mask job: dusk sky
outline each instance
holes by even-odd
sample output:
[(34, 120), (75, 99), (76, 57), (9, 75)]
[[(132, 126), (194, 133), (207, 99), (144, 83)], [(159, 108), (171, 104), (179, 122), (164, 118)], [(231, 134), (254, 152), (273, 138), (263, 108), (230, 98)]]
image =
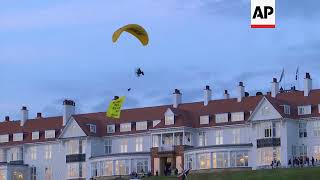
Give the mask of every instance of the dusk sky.
[[(250, 0), (98, 0), (30, 0), (26, 1), (16, 0), (0, 0), (0, 121), (8, 115), (13, 119), (20, 119), (20, 110), (23, 105), (29, 108), (29, 117), (34, 118), (37, 112), (42, 112), (44, 116), (62, 115), (62, 101), (67, 98), (75, 100), (77, 113), (104, 112), (113, 96), (127, 96), (125, 108), (140, 107), (172, 103), (172, 93), (175, 88), (181, 89), (183, 102), (201, 101), (203, 97), (203, 87), (208, 84), (213, 90), (213, 99), (221, 98), (224, 89), (228, 89), (232, 97), (236, 96), (235, 89), (239, 81), (243, 81), (246, 89), (252, 96), (256, 91), (268, 92), (273, 77), (279, 77), (284, 67), (286, 88), (295, 83), (294, 79), (297, 66), (299, 66), (300, 78), (298, 87), (303, 88), (303, 79), (305, 72), (310, 72), (314, 88), (320, 88), (320, 1), (314, 0), (301, 1), (295, 0), (276, 0), (276, 29), (250, 29)], [(113, 31), (122, 26), (130, 23), (140, 24), (148, 31), (150, 40), (147, 47), (142, 46), (133, 36), (124, 33), (115, 44), (111, 40)], [(136, 67), (141, 67), (145, 73), (144, 77), (138, 78), (133, 74)], [(131, 92), (127, 92), (127, 88), (132, 88)]]

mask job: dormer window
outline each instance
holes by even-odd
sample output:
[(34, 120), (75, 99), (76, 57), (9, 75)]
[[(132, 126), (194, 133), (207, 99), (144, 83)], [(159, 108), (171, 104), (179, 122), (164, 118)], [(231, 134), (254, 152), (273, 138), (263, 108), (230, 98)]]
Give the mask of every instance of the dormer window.
[(39, 138), (39, 131), (34, 131), (36, 132), (32, 132), (32, 140), (38, 140)]
[(115, 125), (114, 124), (112, 125), (107, 125), (107, 133), (114, 133), (115, 131)]
[(284, 113), (290, 115), (290, 106), (288, 105), (284, 105)]
[(122, 123), (124, 124), (120, 124), (120, 132), (126, 132), (131, 131), (131, 123)]
[(55, 130), (46, 130), (45, 133), (45, 138), (47, 139), (51, 138), (55, 138)]
[(138, 131), (142, 130), (146, 130), (147, 128), (147, 121), (142, 121), (144, 122), (137, 122), (136, 125), (136, 130)]
[(174, 115), (167, 115), (169, 116), (165, 116), (165, 125), (173, 125), (174, 123)]
[(96, 133), (96, 125), (92, 124), (88, 124), (90, 129), (91, 134), (92, 133)]
[(298, 106), (298, 115), (304, 115), (311, 114), (311, 105), (306, 105), (308, 106)]
[(3, 135), (0, 135), (0, 143), (9, 142), (9, 135), (7, 134)]
[(222, 114), (217, 114), (215, 115), (216, 123), (221, 123), (228, 122), (228, 113), (220, 113)]
[(209, 124), (209, 115), (203, 115), (205, 116), (200, 116), (200, 125)]
[(239, 121), (244, 121), (244, 112), (233, 112), (235, 113), (231, 113), (231, 120), (232, 122)]
[(23, 141), (23, 133), (16, 133), (14, 134), (13, 135), (13, 141)]

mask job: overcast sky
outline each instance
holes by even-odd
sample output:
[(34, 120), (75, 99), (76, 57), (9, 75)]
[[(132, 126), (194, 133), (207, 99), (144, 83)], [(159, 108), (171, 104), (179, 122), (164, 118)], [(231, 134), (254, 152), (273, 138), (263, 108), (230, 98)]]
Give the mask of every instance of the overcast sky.
[[(202, 91), (205, 85), (210, 85), (213, 90), (214, 98), (221, 98), (224, 89), (229, 89), (231, 96), (235, 96), (235, 89), (239, 81), (243, 81), (247, 91), (254, 95), (256, 91), (269, 91), (271, 81), (273, 77), (279, 78), (282, 68), (285, 67), (285, 81), (288, 89), (294, 82), (296, 67), (300, 67), (300, 85), (302, 89), (302, 81), (305, 71), (310, 72), (314, 82), (314, 88), (320, 88), (320, 1), (314, 0), (303, 1), (293, 0), (278, 0), (276, 10), (276, 29), (250, 29), (250, 0), (244, 0), (98, 0), (30, 0), (26, 1), (16, 0), (0, 0), (0, 121), (8, 114), (13, 119), (19, 119), (21, 106), (27, 106), (31, 117), (35, 117), (37, 112), (42, 112), (44, 116), (61, 115), (63, 98), (75, 99), (78, 113), (105, 111), (110, 100), (116, 95), (127, 95), (126, 108), (139, 107), (172, 103), (172, 90), (176, 88), (181, 90), (184, 102), (197, 101), (202, 100)], [(143, 47), (138, 41), (128, 34), (123, 34), (115, 45), (111, 40), (112, 33), (121, 26), (135, 22), (145, 27), (149, 34), (150, 41), (148, 47)], [(135, 67), (141, 67), (145, 72), (145, 76), (141, 78), (134, 76)], [(126, 92), (128, 88), (132, 88), (131, 92)]]

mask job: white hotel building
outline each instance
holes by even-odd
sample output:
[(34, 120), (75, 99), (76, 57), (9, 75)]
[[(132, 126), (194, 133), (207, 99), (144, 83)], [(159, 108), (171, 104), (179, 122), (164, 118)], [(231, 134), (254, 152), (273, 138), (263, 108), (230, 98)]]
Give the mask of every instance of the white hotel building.
[(8, 116), (0, 125), (0, 180), (35, 180), (90, 179), (91, 177), (121, 175), (126, 175), (132, 172), (149, 172), (163, 174), (165, 167), (177, 168), (180, 172), (182, 167), (194, 170), (222, 168), (249, 168), (253, 170), (267, 166), (275, 159), (281, 161), (281, 166), (287, 166), (288, 160), (294, 157), (307, 156), (320, 160), (320, 89), (312, 89), (312, 80), (308, 72), (306, 73), (303, 90), (279, 90), (279, 83), (274, 78), (269, 92), (265, 94), (259, 93), (253, 96), (246, 95), (242, 81), (237, 88), (237, 95), (232, 99), (226, 90), (223, 99), (212, 100), (209, 85), (204, 90), (204, 101), (191, 103), (181, 103), (182, 95), (178, 89), (173, 94), (173, 104), (153, 107), (140, 108), (123, 110), (119, 120), (106, 118), (105, 112), (82, 114), (75, 114), (75, 102), (66, 99), (63, 103), (64, 112), (62, 116), (54, 117), (42, 117), (39, 112), (36, 119), (29, 119), (27, 107), (23, 107), (21, 111), (21, 120), (11, 121)]

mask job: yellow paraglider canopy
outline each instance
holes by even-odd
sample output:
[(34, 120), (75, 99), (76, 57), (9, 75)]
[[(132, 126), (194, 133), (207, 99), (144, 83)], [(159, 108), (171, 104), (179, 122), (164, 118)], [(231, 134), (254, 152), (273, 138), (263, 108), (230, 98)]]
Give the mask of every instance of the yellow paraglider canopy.
[(149, 40), (148, 35), (145, 29), (142, 27), (136, 24), (129, 24), (120, 28), (116, 31), (113, 33), (112, 40), (114, 42), (116, 42), (122, 33), (123, 32), (125, 31), (131, 34), (136, 37), (136, 38), (140, 40), (140, 41), (145, 47), (148, 44)]

